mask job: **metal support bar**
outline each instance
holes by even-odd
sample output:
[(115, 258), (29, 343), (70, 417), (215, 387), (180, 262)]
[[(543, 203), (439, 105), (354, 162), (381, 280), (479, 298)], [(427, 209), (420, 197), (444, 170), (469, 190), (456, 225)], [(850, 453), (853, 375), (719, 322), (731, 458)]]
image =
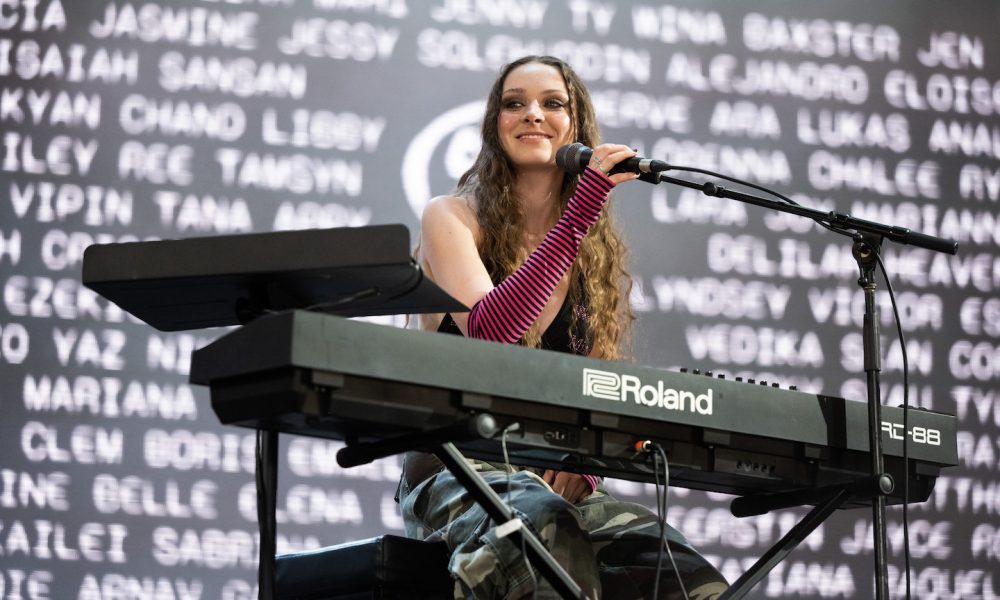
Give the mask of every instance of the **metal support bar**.
[[(464, 457), (451, 442), (443, 444), (434, 451), (436, 455), (496, 524), (500, 525), (517, 518), (512, 511), (502, 500), (467, 463)], [(523, 538), (528, 560), (564, 599), (587, 600), (587, 597), (576, 583), (555, 560), (545, 547), (530, 530), (523, 527), (509, 534), (514, 543), (520, 545)]]
[(731, 503), (731, 511), (733, 515), (740, 518), (759, 515), (776, 510), (809, 505), (816, 505), (820, 504), (842, 489), (849, 489), (852, 497), (868, 497), (877, 492), (890, 493), (892, 490), (891, 477), (885, 475), (878, 478), (866, 477), (843, 484), (791, 491), (750, 495), (736, 498)]
[(403, 435), (373, 442), (349, 444), (337, 452), (337, 462), (341, 467), (348, 468), (369, 463), (377, 459), (402, 453), (411, 450), (425, 449), (429, 451), (446, 442), (462, 442), (477, 439), (490, 439), (498, 433), (499, 429), (494, 418), (489, 413), (480, 413), (472, 417), (447, 426), (432, 430)]
[(815, 507), (780, 540), (773, 546), (748, 570), (731, 586), (720, 596), (718, 600), (734, 600), (742, 598), (817, 527), (848, 499), (854, 494), (853, 486), (845, 486), (835, 492), (824, 502)]
[(258, 575), (259, 599), (264, 600), (276, 600), (275, 584), (276, 520), (277, 479), (278, 471), (278, 447), (279, 435), (277, 431), (267, 430), (257, 430), (256, 482), (258, 505), (257, 509), (260, 537)]

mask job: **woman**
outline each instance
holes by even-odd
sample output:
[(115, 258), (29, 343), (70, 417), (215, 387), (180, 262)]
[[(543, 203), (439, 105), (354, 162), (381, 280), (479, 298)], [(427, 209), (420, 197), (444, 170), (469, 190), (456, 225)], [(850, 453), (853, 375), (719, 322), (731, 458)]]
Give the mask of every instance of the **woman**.
[[(529, 56), (504, 67), (491, 90), (482, 127), (483, 146), (475, 163), (461, 178), (455, 195), (433, 199), (422, 216), (420, 259), (429, 278), (472, 310), (467, 314), (439, 315), (423, 322), (424, 327), (502, 343), (513, 343), (618, 360), (632, 317), (627, 301), (630, 279), (624, 267), (624, 247), (607, 213), (602, 211), (612, 187), (638, 177), (632, 173), (608, 174), (617, 163), (636, 154), (624, 145), (600, 144), (593, 107), (584, 85), (568, 65), (556, 58)], [(590, 598), (643, 598), (652, 593), (660, 531), (655, 516), (643, 507), (613, 500), (594, 476), (558, 471), (506, 470), (504, 466), (478, 462), (474, 466), (535, 532)], [(400, 503), (409, 536), (445, 538), (453, 552), (450, 568), (456, 579), (456, 597), (494, 598), (557, 597), (546, 582), (536, 582), (519, 548), (495, 532), (490, 520), (432, 455), (411, 453), (405, 459)], [(712, 598), (725, 589), (724, 579), (671, 528), (669, 540), (690, 598)], [(556, 150), (575, 141), (594, 148), (590, 164), (581, 177), (567, 175), (555, 166)], [(667, 567), (660, 583), (661, 598), (681, 597), (676, 575)]]

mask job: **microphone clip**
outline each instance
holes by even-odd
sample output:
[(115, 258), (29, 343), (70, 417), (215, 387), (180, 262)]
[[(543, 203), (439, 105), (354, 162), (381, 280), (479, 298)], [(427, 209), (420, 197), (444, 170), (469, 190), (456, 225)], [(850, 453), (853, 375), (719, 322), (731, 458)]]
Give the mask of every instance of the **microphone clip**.
[(661, 183), (660, 173), (656, 172), (644, 172), (639, 174), (638, 180), (654, 185)]

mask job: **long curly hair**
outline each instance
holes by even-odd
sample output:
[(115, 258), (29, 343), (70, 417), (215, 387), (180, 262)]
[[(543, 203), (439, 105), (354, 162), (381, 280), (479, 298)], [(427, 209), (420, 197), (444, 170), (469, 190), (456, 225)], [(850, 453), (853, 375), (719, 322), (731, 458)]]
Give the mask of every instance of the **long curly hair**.
[[(518, 200), (514, 195), (515, 170), (501, 144), (498, 127), (504, 81), (510, 72), (524, 64), (539, 63), (553, 67), (561, 73), (570, 98), (570, 113), (574, 126), (575, 141), (592, 148), (601, 142), (593, 105), (586, 87), (570, 66), (560, 59), (549, 56), (525, 56), (502, 68), (491, 89), (482, 126), (482, 147), (474, 163), (459, 179), (456, 194), (472, 200), (480, 230), (479, 253), (494, 283), (498, 283), (515, 271), (526, 259), (529, 253), (523, 242), (523, 218)], [(570, 275), (569, 299), (574, 306), (585, 300), (593, 354), (603, 359), (616, 360), (630, 354), (631, 326), (634, 318), (629, 302), (632, 281), (626, 267), (627, 251), (610, 211), (606, 208), (583, 241)], [(563, 211), (579, 180), (579, 175), (564, 175), (559, 200), (559, 213)], [(536, 322), (525, 334), (521, 343), (530, 347), (539, 347), (542, 333)], [(576, 327), (577, 311), (574, 312), (572, 327)]]

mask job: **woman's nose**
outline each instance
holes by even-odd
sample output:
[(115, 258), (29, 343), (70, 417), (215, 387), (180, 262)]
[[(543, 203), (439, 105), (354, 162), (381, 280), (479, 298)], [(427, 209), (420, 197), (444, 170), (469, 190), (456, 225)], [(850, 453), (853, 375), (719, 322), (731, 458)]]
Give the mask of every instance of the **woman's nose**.
[(532, 101), (526, 106), (524, 119), (528, 122), (541, 122), (543, 119), (543, 112), (540, 105), (537, 101)]

